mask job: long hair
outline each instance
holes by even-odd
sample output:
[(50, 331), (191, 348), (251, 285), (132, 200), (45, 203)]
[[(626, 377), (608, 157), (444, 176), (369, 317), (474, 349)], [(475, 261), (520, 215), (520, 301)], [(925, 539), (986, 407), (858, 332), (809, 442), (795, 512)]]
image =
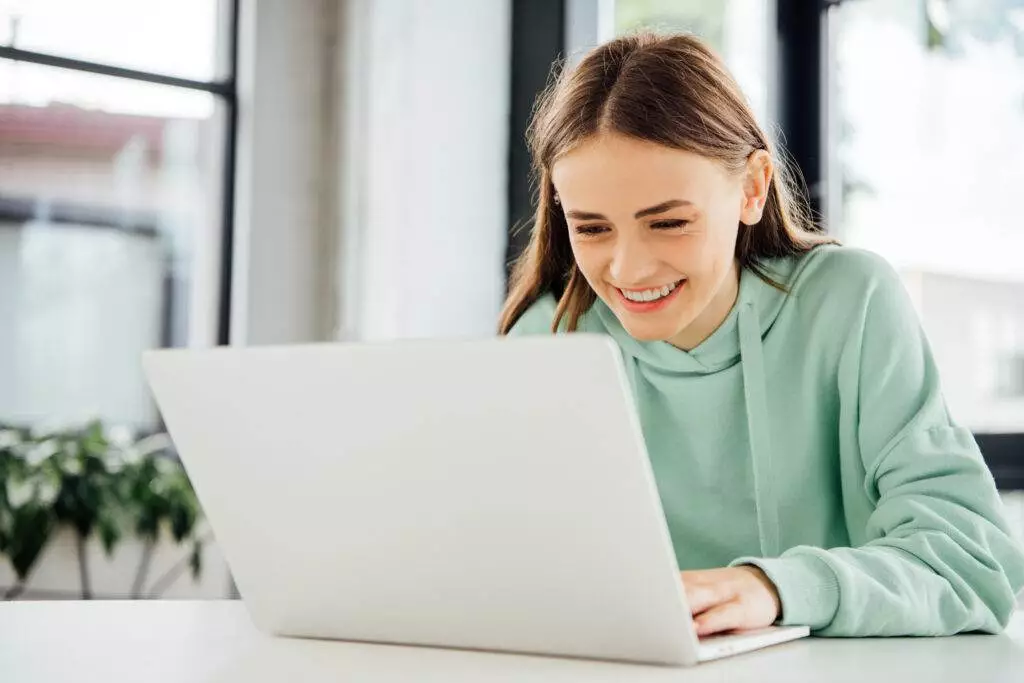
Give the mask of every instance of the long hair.
[(802, 179), (759, 126), (743, 94), (716, 54), (704, 42), (690, 35), (661, 36), (643, 32), (614, 40), (592, 50), (576, 67), (553, 79), (539, 98), (527, 135), (539, 194), (529, 243), (513, 268), (508, 296), (499, 321), (499, 333), (506, 334), (535, 300), (550, 291), (558, 301), (552, 332), (565, 320), (565, 329), (574, 332), (582, 315), (591, 307), (597, 297), (575, 265), (564, 215), (556, 200), (550, 172), (555, 161), (590, 137), (600, 132), (612, 132), (698, 154), (716, 160), (733, 172), (741, 172), (752, 152), (766, 150), (776, 166), (761, 221), (754, 227), (740, 223), (735, 254), (741, 267), (750, 269), (775, 286), (762, 264), (766, 259), (803, 253), (822, 243), (833, 242), (814, 224), (805, 196)]

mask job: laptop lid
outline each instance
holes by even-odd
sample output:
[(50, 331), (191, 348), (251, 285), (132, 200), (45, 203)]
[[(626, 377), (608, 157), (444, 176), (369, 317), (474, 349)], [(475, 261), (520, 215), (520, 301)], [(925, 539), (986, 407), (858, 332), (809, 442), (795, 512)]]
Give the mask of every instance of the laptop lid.
[(145, 371), (166, 423), (255, 623), (266, 631), (284, 635), (527, 652), (687, 665), (697, 660), (697, 642), (618, 348), (607, 337), (578, 334), (561, 337), (153, 351), (144, 356)]

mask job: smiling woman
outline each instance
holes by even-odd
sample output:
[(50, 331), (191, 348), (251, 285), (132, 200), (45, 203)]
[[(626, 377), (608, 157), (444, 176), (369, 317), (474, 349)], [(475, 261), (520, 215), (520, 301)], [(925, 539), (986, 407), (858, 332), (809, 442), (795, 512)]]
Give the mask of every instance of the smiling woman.
[[(570, 331), (598, 296), (614, 310), (624, 297), (614, 290), (656, 288), (686, 279), (686, 295), (677, 297), (681, 314), (672, 320), (629, 317), (621, 322), (640, 339), (677, 338), (684, 348), (692, 348), (719, 325), (735, 299), (739, 267), (747, 267), (770, 279), (760, 266), (764, 259), (802, 253), (828, 240), (810, 220), (800, 187), (758, 123), (738, 86), (711, 51), (701, 42), (683, 36), (663, 41), (649, 36), (613, 41), (598, 53), (612, 61), (597, 61), (592, 53), (543, 95), (531, 129), (531, 146), (541, 194), (532, 238), (516, 268), (501, 326), (505, 332), (543, 291), (557, 292), (560, 301), (555, 326), (564, 318)], [(651, 240), (688, 241), (652, 272), (638, 271), (635, 256), (650, 247)], [(666, 323), (677, 326), (673, 334), (661, 334)], [(678, 112), (677, 116), (652, 116), (651, 112)], [(658, 79), (672, 87), (656, 87)]]
[(995, 487), (970, 432), (954, 422), (946, 409), (935, 364), (906, 292), (893, 268), (876, 255), (836, 245), (810, 221), (803, 194), (718, 58), (696, 37), (640, 34), (601, 45), (559, 78), (543, 96), (530, 132), (540, 197), (529, 244), (516, 266), (499, 330), (514, 335), (580, 331), (610, 335), (622, 350), (696, 629), (702, 634), (780, 624), (809, 626), (822, 636), (935, 635), (1005, 628), (1024, 580), (1024, 553), (1011, 534)]

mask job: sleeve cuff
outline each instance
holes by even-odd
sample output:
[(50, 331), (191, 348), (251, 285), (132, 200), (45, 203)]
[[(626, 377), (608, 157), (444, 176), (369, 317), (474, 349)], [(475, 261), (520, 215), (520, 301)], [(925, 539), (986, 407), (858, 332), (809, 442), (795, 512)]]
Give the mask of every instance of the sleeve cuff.
[(730, 566), (747, 565), (758, 566), (775, 585), (779, 595), (782, 608), (781, 625), (805, 625), (814, 630), (820, 630), (828, 626), (834, 618), (839, 606), (839, 585), (837, 576), (830, 566), (822, 559), (813, 555), (792, 555), (784, 557), (770, 559), (746, 557), (733, 561)]

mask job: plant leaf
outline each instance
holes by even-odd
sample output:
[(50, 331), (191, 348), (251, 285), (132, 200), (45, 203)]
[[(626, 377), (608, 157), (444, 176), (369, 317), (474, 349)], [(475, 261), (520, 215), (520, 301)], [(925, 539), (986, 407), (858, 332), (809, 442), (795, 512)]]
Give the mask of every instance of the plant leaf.
[(23, 581), (27, 577), (50, 537), (55, 525), (54, 517), (49, 509), (32, 506), (28, 506), (14, 513), (11, 536), (8, 541), (7, 555), (19, 580)]
[(201, 541), (197, 539), (194, 543), (191, 554), (189, 559), (189, 563), (193, 579), (196, 580), (201, 576), (202, 570), (202, 553), (203, 545)]
[(114, 550), (121, 538), (121, 531), (117, 523), (107, 514), (100, 516), (97, 522), (97, 528), (101, 542), (108, 557), (112, 556)]

